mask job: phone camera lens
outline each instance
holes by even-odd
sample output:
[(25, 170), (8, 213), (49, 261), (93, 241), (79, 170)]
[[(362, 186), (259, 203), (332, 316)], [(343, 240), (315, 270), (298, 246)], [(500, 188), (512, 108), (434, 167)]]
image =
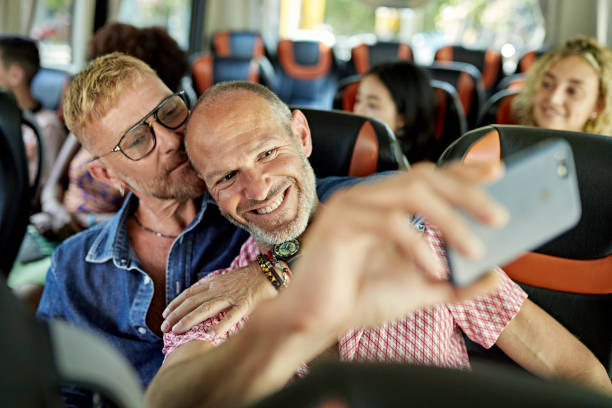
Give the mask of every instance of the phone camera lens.
[(557, 166), (557, 172), (558, 176), (563, 177), (567, 177), (569, 172), (567, 164), (568, 163), (564, 160), (563, 160), (559, 162)]

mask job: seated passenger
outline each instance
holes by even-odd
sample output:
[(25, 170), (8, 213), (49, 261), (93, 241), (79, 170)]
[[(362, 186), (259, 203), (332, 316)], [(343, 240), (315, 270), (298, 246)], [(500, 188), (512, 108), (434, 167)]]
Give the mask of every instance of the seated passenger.
[(395, 134), (399, 141), (403, 151), (410, 163), (426, 160), (437, 160), (437, 157), (432, 157), (435, 151), (434, 116), (434, 96), (427, 73), (411, 62), (400, 62), (386, 63), (372, 67), (362, 79), (358, 90), (354, 112), (358, 114), (372, 117), (386, 123)]
[[(458, 304), (454, 291), (448, 285), (441, 234), (428, 224), (420, 234), (407, 215), (417, 213), (440, 225), (442, 236), (452, 245), (476, 258), (483, 250), (458, 219), (453, 206), (462, 207), (485, 223), (503, 225), (506, 215), (475, 186), (489, 172), (501, 174), (500, 164), (469, 166), (457, 164), (438, 170), (431, 164), (417, 164), (412, 170), (353, 186), (319, 207), (315, 186), (338, 183), (337, 178), (316, 180), (307, 158), (313, 150), (307, 120), (299, 110), (291, 112), (275, 95), (261, 85), (245, 82), (219, 83), (201, 96), (188, 124), (186, 142), (189, 157), (226, 219), (252, 233), (231, 266), (242, 270), (245, 274), (266, 275), (281, 295), (260, 305), (247, 323), (247, 316), (223, 333), (214, 325), (224, 317), (225, 310), (179, 336), (171, 331), (164, 334), (166, 361), (147, 392), (151, 406), (222, 406), (248, 403), (281, 387), (295, 374), (304, 374), (307, 364), (322, 354), (346, 361), (396, 361), (466, 369), (470, 366), (461, 331), (487, 348), (496, 344), (524, 368), (542, 376), (577, 381), (603, 391), (612, 392), (612, 386), (605, 370), (592, 353), (548, 314), (526, 298), (525, 292), (499, 269), (495, 274), (500, 283), (494, 293)], [(218, 271), (199, 282), (202, 291), (215, 284), (215, 279), (228, 271)], [(293, 271), (291, 262), (300, 243), (304, 238), (307, 248)], [(314, 215), (314, 232), (304, 231)], [(438, 284), (443, 295), (429, 298)], [(446, 304), (413, 311), (432, 302)], [(188, 296), (200, 290), (197, 286), (188, 291)]]
[(527, 73), (524, 85), (521, 91), (513, 101), (513, 113), (520, 124), (553, 129), (602, 134), (612, 136), (612, 51), (597, 43), (595, 39), (586, 37), (578, 37), (568, 41), (562, 46), (546, 53), (537, 60)]
[[(125, 193), (104, 182), (93, 178), (88, 169), (92, 156), (87, 150), (82, 148), (76, 137), (70, 134), (64, 143), (57, 160), (52, 169), (48, 182), (43, 188), (41, 202), (43, 211), (32, 216), (30, 220), (34, 228), (30, 228), (28, 234), (40, 249), (34, 250), (28, 247), (32, 254), (23, 254), (12, 273), (11, 282), (17, 293), (36, 308), (39, 301), (50, 261), (49, 257), (58, 243), (76, 233), (112, 217), (121, 206)], [(109, 23), (99, 29), (92, 38), (89, 44), (88, 55), (90, 59), (116, 51), (120, 51), (137, 57), (150, 64), (167, 86), (174, 91), (179, 90), (181, 79), (187, 71), (187, 57), (173, 38), (161, 27), (137, 28), (129, 24), (117, 23)]]
[[(40, 69), (40, 62), (38, 49), (36, 43), (28, 38), (18, 36), (2, 35), (0, 39), (0, 86), (4, 86), (13, 92), (21, 109), (32, 113), (42, 133), (44, 149), (43, 164), (40, 183), (44, 185), (66, 136), (66, 132), (55, 111), (44, 109), (39, 101), (34, 98), (31, 89), (31, 84), (34, 77)], [(31, 183), (35, 179), (38, 169), (38, 160), (39, 148), (37, 139), (30, 128), (24, 126), (23, 131)]]
[[(88, 171), (88, 164), (93, 156), (83, 149), (74, 136), (70, 136), (65, 142), (49, 183), (43, 191), (42, 206), (44, 213), (34, 216), (32, 221), (39, 231), (49, 238), (62, 240), (73, 234), (109, 218), (119, 209), (123, 200), (123, 194), (112, 187), (93, 178)], [(187, 57), (175, 40), (161, 27), (137, 28), (131, 25), (113, 22), (101, 27), (92, 38), (89, 44), (88, 57), (92, 59), (116, 51), (134, 56), (148, 63), (171, 90), (176, 91), (180, 88), (181, 80), (188, 68)]]

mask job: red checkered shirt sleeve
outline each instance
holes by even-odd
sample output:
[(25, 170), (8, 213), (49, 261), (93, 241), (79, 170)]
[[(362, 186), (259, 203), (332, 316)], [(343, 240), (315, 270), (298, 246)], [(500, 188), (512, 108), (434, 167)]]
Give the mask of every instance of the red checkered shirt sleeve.
[[(222, 343), (228, 338), (240, 330), (244, 325), (249, 317), (244, 317), (233, 327), (229, 329), (229, 331), (212, 336), (208, 331), (224, 318), (226, 311), (222, 311), (217, 315), (198, 324), (185, 333), (181, 334), (176, 334), (171, 331), (164, 334), (164, 342), (163, 353), (166, 356), (180, 346), (186, 343), (194, 340), (207, 341), (216, 346)], [(233, 269), (245, 266), (254, 261), (259, 253), (259, 250), (252, 236), (242, 245), (238, 256), (232, 262), (229, 268), (213, 271), (198, 281), (192, 286), (196, 286), (211, 279), (215, 276), (224, 274)]]
[[(359, 329), (351, 330), (339, 339), (340, 356), (343, 361), (391, 361), (465, 369), (470, 368), (468, 355), (460, 328), (464, 330), (471, 338), (484, 345), (493, 345), (503, 329), (519, 310), (526, 296), (520, 288), (503, 274), (503, 284), (499, 291), (493, 295), (487, 296), (459, 305), (439, 305), (412, 313), (402, 319), (388, 323), (374, 329)], [(439, 232), (432, 225), (426, 225), (426, 236), (433, 249), (442, 261), (446, 258)], [(448, 269), (438, 277), (448, 279)]]
[[(492, 294), (481, 296), (461, 304), (447, 305), (456, 323), (471, 340), (488, 349), (495, 344), (502, 331), (516, 315), (519, 311), (527, 296), (521, 287), (510, 279), (500, 268), (496, 268), (496, 272), (500, 275), (501, 279), (499, 290)], [(441, 254), (442, 259), (446, 259), (444, 248), (441, 240), (439, 231), (432, 226), (428, 224), (429, 238), (436, 251)], [(448, 279), (448, 267), (445, 272)]]
[(493, 346), (504, 329), (520, 310), (527, 296), (520, 286), (511, 280), (501, 269), (497, 267), (496, 271), (501, 277), (502, 282), (498, 291), (490, 295), (478, 297), (470, 301), (448, 306), (457, 324), (470, 339), (486, 348)]

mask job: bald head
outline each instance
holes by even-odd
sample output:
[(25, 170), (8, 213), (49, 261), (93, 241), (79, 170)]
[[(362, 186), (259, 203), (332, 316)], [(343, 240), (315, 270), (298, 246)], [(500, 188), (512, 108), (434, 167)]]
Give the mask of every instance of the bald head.
[[(291, 127), (292, 115), (288, 107), (272, 92), (267, 88), (259, 84), (242, 81), (234, 81), (217, 84), (204, 93), (198, 100), (193, 109), (187, 127), (185, 140), (187, 151), (194, 166), (199, 171), (203, 170), (196, 165), (201, 159), (205, 160), (207, 155), (215, 153), (215, 147), (221, 144), (231, 143), (231, 136), (239, 131), (237, 125), (241, 124), (240, 129), (252, 130), (258, 128), (264, 123), (268, 124), (272, 122), (280, 126), (287, 135), (292, 135)], [(198, 155), (198, 159), (194, 160), (194, 155)]]

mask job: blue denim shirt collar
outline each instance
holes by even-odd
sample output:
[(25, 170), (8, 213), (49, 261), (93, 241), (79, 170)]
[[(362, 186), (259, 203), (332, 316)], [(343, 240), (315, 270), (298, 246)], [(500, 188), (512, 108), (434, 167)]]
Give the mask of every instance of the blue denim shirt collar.
[[(104, 225), (102, 230), (91, 246), (86, 256), (86, 262), (97, 263), (103, 263), (112, 259), (115, 266), (122, 269), (127, 269), (134, 263), (138, 265), (138, 269), (142, 269), (139, 264), (137, 258), (130, 246), (127, 231), (127, 219), (135, 210), (139, 200), (133, 193), (129, 193), (124, 203), (119, 211), (120, 217), (113, 217), (109, 222)], [(178, 241), (185, 234), (190, 231), (201, 221), (209, 202), (215, 203), (207, 192), (202, 200), (201, 206), (194, 220), (179, 235)]]

